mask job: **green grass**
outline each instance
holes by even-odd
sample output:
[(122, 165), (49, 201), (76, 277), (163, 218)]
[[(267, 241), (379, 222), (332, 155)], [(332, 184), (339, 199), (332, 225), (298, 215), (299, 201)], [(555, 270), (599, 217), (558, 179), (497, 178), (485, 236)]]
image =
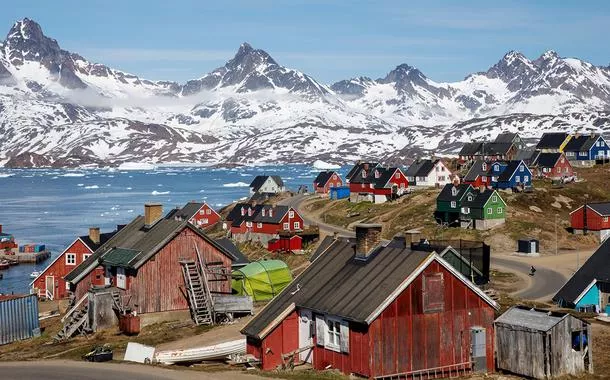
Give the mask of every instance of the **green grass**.
[(319, 371), (308, 369), (306, 370), (284, 371), (279, 370), (277, 371), (256, 371), (255, 374), (262, 377), (275, 378), (280, 378), (290, 380), (344, 380), (349, 379), (349, 377), (338, 372), (333, 370), (327, 371)]

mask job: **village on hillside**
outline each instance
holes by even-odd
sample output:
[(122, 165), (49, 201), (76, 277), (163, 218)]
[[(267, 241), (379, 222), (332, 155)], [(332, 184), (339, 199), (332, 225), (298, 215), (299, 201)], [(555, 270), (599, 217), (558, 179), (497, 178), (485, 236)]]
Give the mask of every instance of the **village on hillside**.
[[(198, 199), (168, 210), (160, 203), (144, 203), (138, 216), (108, 231), (88, 225), (45, 269), (33, 275), (28, 295), (0, 295), (0, 357), (5, 361), (49, 358), (132, 361), (156, 366), (177, 365), (226, 371), (256, 371), (289, 378), (294, 370), (307, 378), (433, 379), (455, 377), (476, 378), (502, 376), (543, 379), (563, 377), (602, 378), (610, 373), (610, 163), (610, 147), (602, 135), (556, 133), (545, 133), (530, 147), (515, 133), (502, 133), (493, 140), (466, 143), (457, 157), (420, 157), (401, 167), (370, 160), (356, 161), (350, 168), (321, 170), (312, 183), (288, 190), (280, 176), (259, 175), (251, 180), (248, 199), (219, 209)], [(0, 227), (0, 266), (26, 254), (16, 243), (14, 236)], [(40, 246), (28, 254), (45, 250)]]

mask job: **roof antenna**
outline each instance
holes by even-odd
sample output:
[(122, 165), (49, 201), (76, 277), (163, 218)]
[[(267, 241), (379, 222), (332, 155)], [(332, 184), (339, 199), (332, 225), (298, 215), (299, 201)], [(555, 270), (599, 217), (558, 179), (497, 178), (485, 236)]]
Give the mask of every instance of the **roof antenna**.
[(294, 295), (301, 290), (301, 288), (300, 283), (297, 283), (296, 288), (296, 290), (292, 292), (291, 291), (291, 295)]

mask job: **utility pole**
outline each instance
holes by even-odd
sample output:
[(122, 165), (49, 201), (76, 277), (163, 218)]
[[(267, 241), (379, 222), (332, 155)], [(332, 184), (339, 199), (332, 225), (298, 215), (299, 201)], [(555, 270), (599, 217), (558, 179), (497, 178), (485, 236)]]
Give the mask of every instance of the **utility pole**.
[(558, 253), (558, 233), (557, 228), (558, 220), (558, 216), (559, 215), (555, 214), (555, 255), (559, 254)]

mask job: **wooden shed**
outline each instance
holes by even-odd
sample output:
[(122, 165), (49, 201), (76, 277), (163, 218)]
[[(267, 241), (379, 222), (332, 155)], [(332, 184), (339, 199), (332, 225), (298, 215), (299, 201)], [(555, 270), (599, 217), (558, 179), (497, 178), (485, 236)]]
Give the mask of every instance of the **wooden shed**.
[(494, 321), (496, 338), (496, 356), (498, 369), (508, 371), (515, 374), (540, 379), (547, 379), (570, 375), (576, 375), (586, 372), (593, 373), (591, 334), (591, 329), (588, 323), (567, 313), (556, 312), (530, 308), (526, 306), (514, 306)]

